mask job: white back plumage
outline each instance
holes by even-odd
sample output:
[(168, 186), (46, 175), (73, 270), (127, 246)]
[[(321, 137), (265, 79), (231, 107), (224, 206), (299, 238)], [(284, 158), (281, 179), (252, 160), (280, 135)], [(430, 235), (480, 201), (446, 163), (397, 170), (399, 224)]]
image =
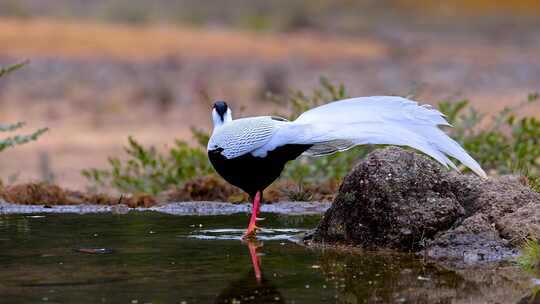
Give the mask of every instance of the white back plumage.
[[(275, 121), (268, 117), (249, 118), (257, 121), (243, 122), (247, 119), (234, 120), (222, 126), (218, 132), (212, 134), (220, 139), (212, 141), (224, 149), (223, 153), (228, 159), (250, 152), (255, 156), (263, 157), (270, 151), (287, 144), (310, 144), (314, 146), (304, 154), (315, 156), (324, 155), (346, 150), (356, 145), (367, 144), (382, 144), (408, 146), (421, 151), (435, 159), (445, 166), (456, 169), (455, 165), (447, 156), (454, 157), (481, 177), (487, 176), (477, 162), (456, 142), (438, 128), (439, 125), (448, 126), (448, 122), (440, 112), (428, 106), (419, 106), (417, 102), (400, 97), (388, 96), (373, 96), (347, 99), (330, 103), (307, 111), (292, 122)], [(226, 134), (216, 134), (224, 131), (228, 127)]]
[(215, 129), (208, 143), (208, 150), (212, 150), (218, 148), (223, 148), (222, 155), (229, 159), (234, 158), (252, 152), (266, 143), (270, 140), (276, 131), (275, 124), (276, 122), (268, 116), (261, 117), (241, 118), (226, 123)]

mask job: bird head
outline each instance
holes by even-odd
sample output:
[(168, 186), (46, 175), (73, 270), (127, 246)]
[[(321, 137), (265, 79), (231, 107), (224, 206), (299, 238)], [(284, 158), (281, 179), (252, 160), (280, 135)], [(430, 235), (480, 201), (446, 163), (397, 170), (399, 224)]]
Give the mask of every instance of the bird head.
[(214, 126), (214, 128), (218, 127), (224, 124), (225, 123), (232, 121), (232, 113), (226, 102), (222, 101), (216, 101), (213, 106), (212, 115), (213, 122)]

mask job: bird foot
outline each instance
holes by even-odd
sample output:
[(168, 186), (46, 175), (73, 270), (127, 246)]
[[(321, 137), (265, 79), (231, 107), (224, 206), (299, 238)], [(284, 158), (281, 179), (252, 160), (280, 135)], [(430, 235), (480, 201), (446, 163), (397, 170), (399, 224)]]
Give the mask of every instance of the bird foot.
[(248, 228), (248, 229), (244, 234), (242, 238), (244, 240), (248, 240), (246, 241), (252, 240), (256, 240), (256, 237), (257, 233), (261, 228), (255, 225), (250, 225)]

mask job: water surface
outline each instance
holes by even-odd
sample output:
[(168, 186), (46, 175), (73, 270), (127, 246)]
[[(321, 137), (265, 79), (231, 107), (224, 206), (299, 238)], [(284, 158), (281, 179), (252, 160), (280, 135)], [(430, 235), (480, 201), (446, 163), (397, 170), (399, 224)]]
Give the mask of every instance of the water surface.
[(300, 216), (262, 214), (266, 219), (261, 223), (265, 228), (259, 236), (262, 241), (255, 243), (246, 243), (239, 240), (249, 218), (247, 214), (212, 216), (176, 216), (153, 212), (132, 212), (123, 215), (103, 214), (76, 215), (72, 214), (0, 215), (0, 303), (267, 303), (513, 303), (529, 299), (531, 280), (525, 277), (513, 266), (500, 267), (495, 270), (447, 270), (413, 256), (375, 253), (341, 253), (334, 250), (309, 249), (294, 243), (296, 235), (316, 226), (321, 215)]

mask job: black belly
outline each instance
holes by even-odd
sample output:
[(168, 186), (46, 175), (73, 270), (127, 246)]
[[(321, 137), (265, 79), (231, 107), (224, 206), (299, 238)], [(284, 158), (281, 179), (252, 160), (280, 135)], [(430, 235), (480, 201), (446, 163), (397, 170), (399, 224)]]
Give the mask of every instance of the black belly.
[(240, 188), (252, 197), (256, 194), (257, 191), (262, 191), (278, 178), (287, 162), (296, 158), (312, 146), (310, 145), (289, 144), (276, 148), (275, 150), (269, 151), (266, 157), (256, 157), (249, 153), (232, 159), (228, 159), (221, 154), (222, 149), (220, 148), (208, 152), (209, 159), (216, 171), (229, 183)]

